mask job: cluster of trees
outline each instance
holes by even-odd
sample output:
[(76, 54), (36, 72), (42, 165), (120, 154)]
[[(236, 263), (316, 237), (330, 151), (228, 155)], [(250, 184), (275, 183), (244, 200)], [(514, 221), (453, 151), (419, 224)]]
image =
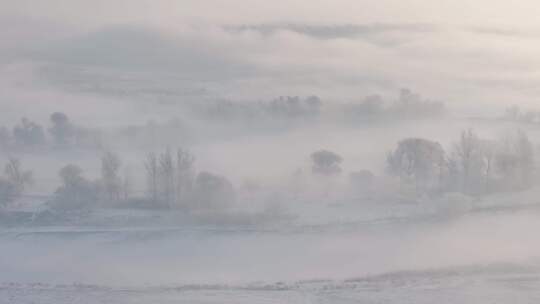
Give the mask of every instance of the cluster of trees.
[(520, 131), (510, 134), (497, 141), (480, 138), (472, 129), (462, 132), (459, 140), (454, 144), (448, 153), (438, 142), (419, 138), (408, 138), (399, 142), (395, 150), (389, 153), (387, 160), (388, 172), (392, 175), (398, 177), (402, 184), (413, 186), (417, 193), (436, 192), (460, 192), (474, 195), (491, 193), (495, 191), (508, 191), (521, 190), (531, 186), (534, 178), (535, 170), (535, 152), (533, 146), (526, 134)]
[(510, 121), (517, 122), (536, 124), (540, 123), (540, 111), (532, 110), (523, 110), (517, 106), (514, 106), (507, 108), (504, 114), (503, 119)]
[(147, 192), (153, 203), (160, 203), (169, 207), (178, 206), (184, 206), (188, 204), (188, 200), (193, 189), (195, 176), (194, 163), (195, 159), (194, 156), (185, 150), (178, 149), (175, 156), (168, 150), (158, 155), (154, 153), (149, 153), (146, 158), (145, 165), (147, 184)]
[(100, 197), (100, 185), (99, 181), (92, 181), (83, 176), (83, 171), (78, 165), (70, 164), (63, 167), (59, 172), (59, 176), (62, 182), (60, 187), (56, 191), (53, 199), (50, 203), (54, 208), (63, 210), (82, 209), (87, 209), (97, 205)]
[[(105, 152), (101, 158), (101, 175), (99, 179), (95, 180), (90, 180), (84, 176), (84, 170), (80, 167), (74, 164), (69, 164), (61, 168), (58, 174), (62, 183), (57, 189), (50, 203), (54, 208), (62, 210), (85, 209), (89, 209), (101, 204), (103, 205), (120, 202), (121, 199), (127, 199), (129, 195), (130, 180), (129, 176), (122, 177), (119, 171), (121, 167), (120, 159), (113, 152)], [(125, 196), (121, 195), (125, 192)]]
[(78, 166), (70, 164), (62, 168), (59, 172), (62, 184), (56, 191), (53, 199), (50, 203), (54, 208), (62, 210), (87, 209), (99, 206), (121, 206), (145, 208), (160, 208), (179, 209), (190, 211), (205, 209), (217, 210), (225, 208), (233, 203), (235, 199), (235, 192), (233, 186), (225, 177), (207, 172), (201, 172), (197, 173), (194, 167), (195, 157), (186, 150), (178, 149), (175, 154), (168, 149), (160, 154), (149, 153), (144, 160), (145, 175), (147, 184), (144, 196), (134, 196), (132, 189), (133, 184), (129, 175), (121, 176), (120, 171), (122, 163), (118, 156), (111, 152), (104, 153), (101, 159), (101, 177), (96, 180), (90, 180), (83, 175), (83, 170)]
[(387, 102), (379, 95), (372, 95), (365, 97), (360, 103), (352, 103), (345, 106), (345, 114), (351, 119), (355, 121), (374, 121), (390, 119), (394, 120), (399, 119), (425, 118), (441, 116), (445, 113), (445, 108), (444, 103), (433, 101), (423, 99), (419, 94), (414, 93), (408, 89), (401, 89), (398, 96), (397, 100), (391, 102)]
[(339, 155), (334, 152), (327, 150), (323, 149), (314, 152), (311, 154), (312, 168), (312, 173), (320, 175), (329, 176), (336, 175), (342, 172), (341, 164), (344, 159)]
[[(422, 138), (404, 138), (387, 156), (387, 174), (383, 180), (398, 180), (401, 189), (412, 190), (418, 195), (458, 192), (470, 195), (480, 195), (503, 191), (515, 191), (527, 189), (534, 184), (536, 176), (535, 150), (527, 135), (520, 131), (510, 133), (498, 140), (483, 139), (470, 128), (462, 132), (458, 140), (447, 150), (438, 142)], [(209, 210), (223, 210), (235, 202), (235, 189), (226, 177), (206, 172), (196, 172), (194, 155), (182, 148), (175, 151), (168, 149), (159, 153), (148, 153), (143, 161), (144, 172), (139, 172), (136, 176), (145, 176), (146, 188), (143, 194), (134, 194), (132, 180), (129, 174), (121, 174), (122, 160), (112, 152), (105, 152), (101, 158), (101, 173), (99, 178), (94, 180), (85, 177), (82, 168), (73, 164), (65, 165), (59, 172), (61, 183), (50, 202), (52, 207), (62, 210), (73, 210), (90, 209), (100, 205), (104, 206), (177, 209), (186, 211)], [(6, 207), (17, 199), (33, 181), (31, 171), (24, 170), (19, 160), (13, 158), (8, 161), (0, 178), (0, 207)], [(314, 175), (327, 177), (322, 182), (341, 174), (343, 158), (335, 152), (323, 149), (311, 153), (311, 170)], [(362, 170), (351, 173), (349, 177), (353, 185), (369, 189), (377, 179), (370, 171)]]
[[(269, 101), (247, 103), (243, 102), (234, 102), (226, 100), (219, 100), (211, 101), (195, 105), (198, 113), (215, 120), (237, 120), (255, 123), (262, 123), (276, 120), (295, 121), (310, 118), (321, 117), (321, 110), (324, 104), (318, 96), (311, 96), (304, 98), (296, 96), (281, 96)], [(401, 89), (396, 99), (391, 101), (386, 101), (379, 95), (372, 95), (364, 97), (360, 102), (349, 103), (339, 107), (338, 111), (352, 121), (369, 121), (415, 119), (442, 116), (445, 112), (445, 105), (441, 102), (428, 100), (408, 89)]]
[(24, 150), (31, 150), (42, 147), (46, 145), (51, 145), (55, 147), (84, 146), (95, 145), (99, 137), (96, 133), (88, 129), (77, 126), (72, 123), (67, 115), (61, 112), (56, 112), (51, 114), (49, 119), (50, 125), (47, 129), (39, 124), (26, 118), (22, 118), (18, 124), (10, 128), (4, 126), (0, 128), (0, 147), (3, 151)]
[[(376, 180), (386, 184), (384, 191), (390, 191), (388, 182), (397, 179), (401, 190), (418, 195), (429, 194), (440, 194), (450, 192), (457, 192), (469, 195), (481, 195), (504, 191), (518, 191), (532, 187), (536, 177), (536, 169), (535, 150), (527, 135), (521, 131), (512, 132), (497, 140), (485, 139), (478, 136), (473, 130), (469, 129), (462, 132), (458, 140), (447, 150), (438, 142), (422, 138), (406, 138), (398, 142), (397, 147), (388, 153), (386, 163), (386, 175), (379, 179), (371, 172), (367, 170), (354, 171), (349, 174), (349, 181), (356, 191), (371, 190)], [(339, 175), (342, 171), (341, 165), (343, 158), (336, 153), (328, 150), (317, 150), (310, 155), (312, 173), (316, 175), (330, 177)]]
[(178, 208), (186, 210), (209, 209), (214, 210), (223, 209), (235, 202), (235, 192), (233, 186), (226, 177), (203, 171), (197, 173), (194, 166), (195, 158), (190, 152), (182, 149), (178, 149), (174, 156), (169, 149), (159, 154), (151, 153), (148, 154), (144, 163), (146, 172), (147, 190), (147, 198), (152, 205), (160, 205), (170, 208)]
[(227, 100), (216, 100), (197, 104), (197, 111), (212, 119), (223, 120), (239, 119), (251, 122), (261, 122), (269, 120), (287, 120), (316, 117), (320, 114), (320, 109), (322, 102), (320, 98), (316, 96), (311, 96), (304, 98), (297, 96), (281, 96), (269, 101), (262, 101), (249, 103), (243, 102), (235, 102)]
[(316, 96), (310, 96), (306, 98), (302, 99), (297, 96), (280, 96), (280, 97), (271, 101), (267, 103), (261, 103), (261, 107), (267, 112), (274, 116), (281, 117), (307, 117), (319, 115), (320, 109), (322, 102), (320, 98)]

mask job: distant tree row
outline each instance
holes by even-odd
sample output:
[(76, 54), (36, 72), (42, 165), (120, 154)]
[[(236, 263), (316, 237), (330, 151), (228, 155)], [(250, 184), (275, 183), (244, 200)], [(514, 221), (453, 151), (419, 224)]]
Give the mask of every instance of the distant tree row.
[[(398, 142), (396, 147), (387, 155), (385, 180), (397, 181), (401, 190), (412, 190), (418, 195), (457, 192), (469, 195), (479, 195), (505, 191), (519, 191), (532, 187), (537, 180), (536, 152), (527, 135), (520, 131), (509, 133), (498, 140), (485, 139), (478, 136), (473, 130), (464, 130), (447, 151), (437, 141), (421, 138), (406, 138)], [(189, 212), (201, 210), (223, 210), (235, 202), (235, 189), (226, 177), (206, 172), (197, 172), (195, 165), (195, 156), (182, 148), (175, 151), (168, 149), (159, 153), (148, 153), (142, 161), (143, 170), (135, 176), (145, 176), (146, 185), (144, 194), (135, 194), (130, 174), (121, 174), (122, 162), (116, 153), (106, 152), (101, 156), (101, 174), (97, 180), (85, 178), (83, 169), (73, 163), (65, 166), (58, 172), (61, 182), (49, 204), (57, 210), (85, 210), (100, 206), (120, 207), (177, 209)], [(24, 169), (19, 160), (12, 158), (5, 164), (3, 174), (0, 178), (0, 207), (4, 208), (15, 202), (33, 182), (32, 172)], [(310, 154), (312, 174), (323, 177), (322, 182), (342, 173), (343, 158), (333, 151), (322, 149)], [(350, 173), (349, 180), (359, 187), (371, 184), (377, 177), (367, 169)], [(382, 191), (400, 191), (395, 189), (386, 189)]]
[(131, 189), (132, 185), (129, 175), (121, 176), (120, 171), (122, 164), (118, 156), (111, 152), (104, 153), (101, 159), (101, 177), (94, 181), (84, 178), (82, 168), (72, 164), (63, 167), (58, 173), (63, 183), (57, 190), (50, 204), (58, 210), (71, 210), (90, 209), (99, 205), (107, 207), (117, 207), (122, 206), (140, 208), (157, 208), (180, 209), (186, 211), (191, 211), (203, 209), (222, 209), (232, 204), (235, 199), (234, 189), (231, 183), (224, 177), (207, 172), (196, 172), (194, 167), (195, 157), (186, 150), (179, 149), (173, 154), (169, 149), (159, 154), (149, 153), (144, 160), (144, 164), (147, 186), (144, 196), (133, 196)]
[(61, 112), (55, 112), (50, 115), (50, 126), (47, 130), (41, 125), (26, 118), (22, 118), (19, 123), (11, 128), (5, 127), (0, 127), (0, 149), (5, 151), (20, 150), (31, 150), (41, 148), (47, 145), (55, 147), (85, 146), (94, 145), (98, 140), (98, 134), (88, 129), (77, 126), (72, 123), (67, 115)]
[[(421, 138), (407, 138), (398, 142), (397, 147), (387, 155), (386, 164), (387, 177), (397, 178), (402, 189), (411, 189), (417, 194), (433, 194), (449, 192), (458, 192), (469, 195), (475, 195), (486, 194), (503, 191), (517, 191), (527, 189), (534, 185), (537, 177), (535, 149), (525, 132), (518, 131), (510, 133), (498, 140), (485, 139), (478, 136), (471, 128), (470, 129), (462, 132), (459, 139), (446, 151), (439, 142)], [(311, 154), (312, 172), (317, 175), (326, 176), (336, 176), (342, 172), (341, 164), (344, 158), (334, 152), (327, 150), (319, 150)], [(366, 170), (352, 172), (349, 176), (354, 185), (361, 187), (373, 182), (375, 175)]]
[(534, 124), (540, 124), (540, 111), (536, 110), (524, 110), (517, 106), (513, 106), (508, 108), (507, 108), (504, 114), (503, 119), (510, 121)]
[(510, 191), (526, 189), (532, 185), (535, 172), (535, 152), (532, 144), (526, 134), (520, 131), (510, 134), (497, 141), (480, 138), (473, 130), (462, 131), (459, 141), (455, 142), (450, 151), (446, 152), (438, 142), (419, 138), (408, 138), (399, 142), (397, 148), (388, 155), (387, 163), (389, 173), (399, 178), (404, 185), (413, 185), (418, 192), (461, 192), (467, 194), (478, 194), (491, 193), (495, 191)]
[(386, 101), (379, 95), (372, 95), (365, 97), (362, 101), (345, 105), (345, 114), (350, 120), (360, 122), (368, 121), (395, 120), (426, 118), (439, 117), (445, 113), (445, 103), (423, 99), (419, 94), (414, 93), (408, 89), (401, 89), (397, 99), (393, 101)]
[(288, 121), (296, 119), (301, 119), (318, 117), (322, 103), (320, 98), (316, 96), (311, 96), (304, 98), (297, 96), (281, 96), (268, 101), (250, 102), (252, 103), (242, 102), (235, 102), (228, 100), (220, 100), (208, 101), (204, 103), (199, 103), (195, 106), (197, 112), (214, 120), (221, 120), (240, 119), (245, 121), (258, 123), (277, 120), (284, 121)]
[[(323, 101), (317, 96), (302, 98), (295, 96), (282, 96), (269, 101), (255, 102), (235, 102), (227, 100), (221, 100), (209, 101), (196, 105), (198, 113), (213, 119), (237, 119), (258, 123), (277, 120), (292, 121), (318, 117), (322, 114), (321, 109), (324, 105)], [(358, 122), (380, 120), (398, 120), (437, 117), (445, 114), (445, 107), (444, 103), (425, 99), (408, 89), (401, 89), (396, 100), (387, 101), (379, 95), (372, 95), (364, 97), (361, 101), (338, 106), (340, 113), (346, 116), (349, 120)]]

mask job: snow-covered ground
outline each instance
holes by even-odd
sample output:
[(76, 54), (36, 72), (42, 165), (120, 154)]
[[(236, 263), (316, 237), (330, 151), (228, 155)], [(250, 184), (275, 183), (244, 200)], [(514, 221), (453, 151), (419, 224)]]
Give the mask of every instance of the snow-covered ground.
[[(101, 225), (55, 226), (26, 225), (0, 229), (0, 303), (303, 303), (509, 303), (536, 303), (540, 297), (540, 247), (537, 236), (540, 226), (540, 205), (535, 201), (536, 189), (528, 193), (503, 195), (465, 202), (434, 201), (405, 204), (390, 203), (386, 204), (339, 202), (330, 204), (294, 205), (287, 209), (297, 216), (291, 221), (270, 225), (173, 225), (170, 220), (151, 225)], [(103, 219), (120, 219), (144, 216), (145, 212), (101, 210), (93, 215), (93, 223), (104, 223)]]
[(445, 269), (434, 271), (400, 272), (345, 281), (331, 281), (325, 280), (298, 282), (294, 283), (254, 284), (233, 286), (227, 285), (187, 285), (129, 288), (116, 288), (107, 286), (74, 284), (70, 285), (28, 284), (7, 283), (0, 285), (0, 303), (53, 303), (57, 304), (70, 303), (119, 303), (260, 303), (330, 303), (334, 304), (347, 303), (462, 303), (466, 304), (489, 303), (537, 303), (540, 299), (540, 272), (538, 268), (510, 265), (491, 265), (493, 266)]

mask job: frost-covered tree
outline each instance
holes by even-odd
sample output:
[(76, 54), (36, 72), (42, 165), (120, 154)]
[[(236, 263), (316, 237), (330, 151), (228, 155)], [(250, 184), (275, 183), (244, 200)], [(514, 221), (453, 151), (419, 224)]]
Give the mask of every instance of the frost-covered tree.
[(484, 171), (484, 191), (487, 193), (491, 192), (492, 188), (492, 180), (494, 179), (495, 169), (496, 169), (495, 164), (496, 157), (498, 146), (497, 142), (490, 140), (481, 140), (480, 143), (481, 155)]
[(459, 141), (454, 144), (453, 151), (451, 157), (457, 166), (458, 172), (458, 184), (459, 190), (465, 193), (479, 192), (484, 178), (487, 165), (483, 154), (488, 151), (482, 146), (482, 142), (472, 129), (467, 130), (462, 132)]
[(111, 152), (106, 152), (101, 159), (101, 180), (105, 197), (108, 202), (112, 202), (120, 200), (121, 188), (122, 182), (119, 174), (119, 170), (121, 166), (121, 162), (118, 156)]
[(23, 169), (20, 160), (15, 158), (10, 158), (5, 166), (4, 173), (5, 173), (5, 177), (8, 182), (13, 185), (15, 197), (21, 195), (27, 188), (29, 186), (33, 184), (33, 176), (32, 171)]
[(176, 199), (175, 192), (175, 167), (172, 155), (169, 149), (168, 149), (159, 156), (159, 166), (158, 170), (159, 176), (159, 186), (160, 198), (167, 206), (172, 207)]
[(50, 120), (53, 126), (49, 128), (49, 133), (50, 133), (54, 141), (57, 145), (67, 145), (72, 143), (74, 137), (76, 132), (74, 127), (71, 123), (67, 115), (61, 112), (56, 112), (50, 115)]
[(313, 173), (322, 175), (326, 176), (330, 176), (339, 174), (342, 170), (340, 166), (343, 160), (341, 156), (331, 151), (327, 150), (319, 150), (311, 154), (312, 168)]
[(45, 142), (45, 134), (42, 127), (36, 123), (31, 121), (26, 118), (22, 118), (20, 124), (16, 125), (13, 130), (13, 137), (16, 144), (22, 147), (30, 147), (42, 144)]
[(502, 180), (504, 181), (504, 186), (512, 188), (526, 188), (530, 186), (532, 181), (535, 169), (535, 161), (534, 148), (527, 135), (521, 131), (517, 131), (517, 132), (509, 134), (501, 141), (499, 150), (495, 158), (495, 163)]
[(69, 164), (69, 165), (64, 166), (58, 173), (64, 187), (71, 187), (79, 183), (80, 183), (83, 178), (82, 176), (83, 170), (78, 166), (73, 164)]
[(131, 194), (133, 186), (131, 171), (129, 168), (126, 168), (123, 175), (121, 189), (121, 195), (123, 200), (126, 201), (130, 199)]
[(95, 207), (99, 198), (99, 188), (98, 184), (83, 177), (83, 171), (80, 167), (70, 164), (63, 167), (59, 172), (59, 176), (63, 184), (56, 190), (54, 197), (50, 203), (52, 207), (60, 211), (83, 210)]
[(184, 206), (188, 204), (187, 200), (191, 199), (191, 194), (193, 187), (195, 173), (194, 166), (195, 157), (186, 150), (180, 149), (176, 150), (176, 155), (172, 154), (170, 148), (160, 154), (148, 153), (144, 163), (146, 171), (147, 187), (147, 192), (150, 200), (158, 204), (163, 204), (170, 208), (177, 206)]
[(157, 203), (158, 199), (158, 178), (159, 174), (158, 161), (156, 154), (152, 152), (147, 154), (144, 164), (146, 173), (147, 187), (147, 191), (150, 198), (152, 202)]
[(14, 158), (10, 158), (5, 166), (4, 171), (4, 176), (0, 177), (0, 207), (6, 207), (16, 200), (19, 196), (23, 194), (28, 187), (33, 184), (33, 179), (32, 172), (28, 170), (23, 170), (21, 163), (18, 159)]
[(445, 170), (445, 153), (440, 143), (420, 138), (408, 138), (399, 142), (397, 148), (388, 155), (387, 159), (388, 169), (391, 174), (399, 177), (401, 181), (406, 183), (411, 182), (415, 185), (417, 192), (424, 190), (431, 190), (439, 187)]
[(496, 190), (513, 190), (530, 187), (535, 170), (534, 149), (526, 134), (520, 131), (508, 134), (501, 140), (497, 141), (479, 138), (473, 130), (470, 129), (462, 132), (459, 141), (454, 144), (452, 152), (448, 162), (448, 182), (448, 190), (456, 190), (468, 194), (476, 194), (489, 193)]
[(13, 138), (12, 137), (10, 130), (6, 127), (2, 126), (1, 128), (0, 126), (0, 150), (5, 151), (9, 150), (9, 149), (12, 145)]
[(235, 200), (235, 192), (233, 186), (227, 178), (207, 172), (199, 172), (195, 181), (192, 199), (193, 208), (197, 209), (214, 210), (221, 210), (233, 204)]
[(176, 187), (177, 201), (180, 205), (184, 205), (188, 202), (185, 201), (188, 199), (193, 187), (195, 173), (194, 168), (195, 157), (191, 153), (186, 150), (179, 149), (177, 150), (176, 169)]
[(16, 198), (16, 193), (15, 186), (3, 177), (0, 177), (0, 210), (10, 205)]
[(404, 118), (408, 117), (409, 118), (427, 117), (438, 116), (444, 114), (445, 110), (444, 103), (433, 101), (423, 99), (419, 94), (415, 93), (408, 89), (405, 88), (400, 90), (398, 99), (394, 103), (389, 110), (394, 113), (396, 117)]

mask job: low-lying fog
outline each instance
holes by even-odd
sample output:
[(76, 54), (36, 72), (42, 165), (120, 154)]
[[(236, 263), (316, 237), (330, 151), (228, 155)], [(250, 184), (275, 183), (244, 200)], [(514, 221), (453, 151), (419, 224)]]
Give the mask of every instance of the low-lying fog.
[[(536, 28), (497, 5), (467, 5), (472, 10), (504, 13), (512, 27), (480, 13), (463, 25), (456, 21), (464, 9), (448, 2), (443, 13), (429, 2), (415, 1), (411, 7), (392, 1), (368, 1), (362, 5), (343, 0), (327, 3), (294, 1), (286, 12), (264, 1), (248, 5), (242, 1), (151, 1), (113, 3), (57, 0), (51, 6), (25, 1), (3, 5), (0, 21), (0, 151), (0, 303), (24, 303), (49, 297), (55, 303), (90, 292), (102, 292), (106, 296), (131, 290), (146, 292), (167, 286), (194, 293), (200, 303), (214, 292), (229, 291), (232, 301), (252, 292), (265, 297), (269, 290), (313, 296), (309, 302), (343, 302), (369, 299), (382, 302), (398, 285), (449, 292), (475, 300), (489, 289), (517, 293), (518, 284), (537, 284), (540, 251), (535, 233), (540, 227), (540, 181), (539, 158), (540, 114), (537, 67), (538, 40)], [(468, 274), (481, 286), (459, 281)], [(118, 303), (133, 303), (125, 295)], [(91, 304), (99, 299), (85, 296)]]
[(517, 264), (538, 266), (539, 247), (534, 246), (539, 217), (538, 210), (508, 214), (479, 214), (451, 220), (377, 224), (372, 227), (367, 225), (353, 231), (298, 231), (292, 232), (195, 230), (108, 231), (90, 229), (80, 232), (68, 232), (55, 229), (36, 232), (2, 233), (1, 238), (7, 258), (0, 262), (2, 282), (62, 284), (80, 283), (113, 286), (145, 286), (201, 284), (218, 284), (241, 285), (256, 282), (291, 282), (316, 279), (349, 279), (406, 270), (422, 271), (466, 265)]

